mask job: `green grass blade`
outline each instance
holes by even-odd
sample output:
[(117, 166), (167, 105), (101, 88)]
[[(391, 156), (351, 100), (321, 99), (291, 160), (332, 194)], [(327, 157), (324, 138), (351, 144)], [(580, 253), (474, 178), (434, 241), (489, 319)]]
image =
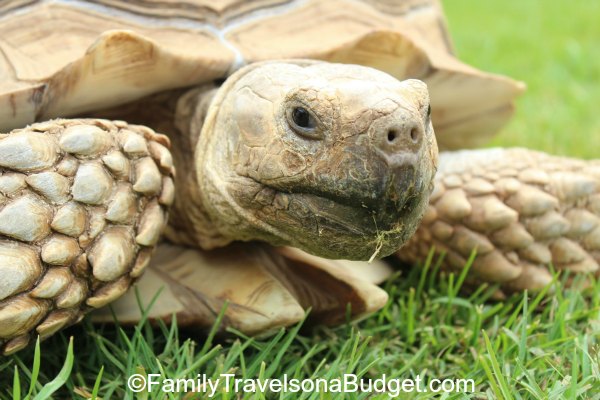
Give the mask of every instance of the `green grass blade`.
[(483, 335), (485, 342), (485, 346), (491, 362), (491, 367), (494, 374), (499, 385), (502, 395), (505, 400), (512, 400), (513, 398), (510, 394), (511, 392), (505, 379), (504, 373), (501, 369), (495, 354), (495, 351), (488, 336), (484, 330)]
[(39, 374), (41, 361), (40, 344), (40, 338), (38, 334), (36, 341), (34, 351), (34, 357), (30, 383), (29, 389), (25, 399), (29, 399), (37, 383)]
[(209, 350), (212, 345), (214, 339), (221, 326), (224, 317), (229, 304), (228, 301), (225, 301), (207, 337), (201, 350), (200, 349), (200, 354), (204, 354)]
[(21, 387), (19, 373), (18, 368), (15, 364), (14, 370), (13, 385), (13, 400), (20, 400), (21, 398)]
[(98, 397), (99, 389), (102, 381), (102, 377), (104, 370), (104, 366), (102, 366), (95, 381), (92, 392), (91, 399), (92, 400), (96, 400)]
[(55, 392), (61, 387), (63, 386), (68, 379), (71, 373), (73, 365), (74, 360), (73, 347), (73, 338), (71, 337), (70, 339), (66, 357), (64, 364), (58, 375), (51, 381), (44, 385), (38, 394), (34, 398), (34, 400), (44, 400), (49, 398), (51, 394)]
[(483, 368), (488, 379), (488, 383), (489, 383), (493, 392), (496, 396), (498, 400), (505, 400), (503, 393), (499, 387), (497, 383), (497, 379), (487, 362), (484, 356), (480, 356), (479, 360)]

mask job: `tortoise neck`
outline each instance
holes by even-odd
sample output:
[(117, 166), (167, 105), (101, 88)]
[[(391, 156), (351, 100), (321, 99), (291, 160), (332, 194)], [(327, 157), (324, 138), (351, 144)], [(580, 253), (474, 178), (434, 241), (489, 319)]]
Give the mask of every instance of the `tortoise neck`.
[(199, 186), (196, 165), (197, 159), (195, 151), (208, 109), (218, 89), (214, 84), (200, 86), (182, 94), (177, 101), (173, 115), (174, 128), (169, 132), (165, 132), (170, 138), (172, 143), (171, 150), (174, 159), (176, 170), (175, 184), (176, 194), (165, 235), (172, 242), (208, 249), (225, 245), (230, 242), (217, 232), (203, 204)]

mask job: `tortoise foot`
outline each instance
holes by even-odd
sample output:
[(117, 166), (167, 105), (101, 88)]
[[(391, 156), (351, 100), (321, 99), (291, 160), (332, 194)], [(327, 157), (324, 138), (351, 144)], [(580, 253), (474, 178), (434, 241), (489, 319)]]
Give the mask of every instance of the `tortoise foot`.
[(552, 281), (551, 264), (556, 270), (577, 273), (598, 273), (600, 260), (600, 162), (558, 157), (524, 149), (488, 149), (442, 153), (434, 190), (429, 208), (417, 233), (398, 255), (403, 259), (411, 261), (422, 260), (433, 246), (439, 251), (446, 252), (445, 267), (451, 270), (462, 270), (474, 248), (477, 252), (469, 277), (472, 282), (499, 283), (505, 293), (523, 290), (535, 291), (542, 288)]

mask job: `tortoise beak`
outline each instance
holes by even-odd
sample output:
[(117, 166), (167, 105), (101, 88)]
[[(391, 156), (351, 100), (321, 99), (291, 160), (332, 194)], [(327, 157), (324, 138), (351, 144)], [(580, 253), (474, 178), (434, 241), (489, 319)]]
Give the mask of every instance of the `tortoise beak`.
[[(399, 218), (405, 218), (406, 214), (419, 209), (418, 204), (429, 197), (429, 185), (432, 174), (423, 167), (423, 157), (427, 152), (428, 143), (425, 139), (427, 126), (417, 119), (411, 117), (406, 110), (399, 108), (396, 112), (375, 121), (370, 127), (368, 133), (371, 148), (384, 167), (378, 173), (380, 184), (373, 208), (380, 217), (382, 224), (381, 229), (386, 229), (386, 225), (396, 223)], [(377, 161), (371, 163), (377, 164)]]

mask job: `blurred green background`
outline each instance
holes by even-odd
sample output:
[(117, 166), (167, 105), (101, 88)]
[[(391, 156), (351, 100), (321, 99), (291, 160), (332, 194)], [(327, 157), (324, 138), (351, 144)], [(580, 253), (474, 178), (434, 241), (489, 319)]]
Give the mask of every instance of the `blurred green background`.
[(600, 0), (531, 0), (509, 1), (487, 0), (444, 0), (443, 4), (457, 55), (463, 61), (481, 69), (510, 76), (527, 84), (528, 90), (518, 99), (516, 115), (491, 144), (498, 146), (522, 146), (538, 149), (557, 154), (600, 159)]

